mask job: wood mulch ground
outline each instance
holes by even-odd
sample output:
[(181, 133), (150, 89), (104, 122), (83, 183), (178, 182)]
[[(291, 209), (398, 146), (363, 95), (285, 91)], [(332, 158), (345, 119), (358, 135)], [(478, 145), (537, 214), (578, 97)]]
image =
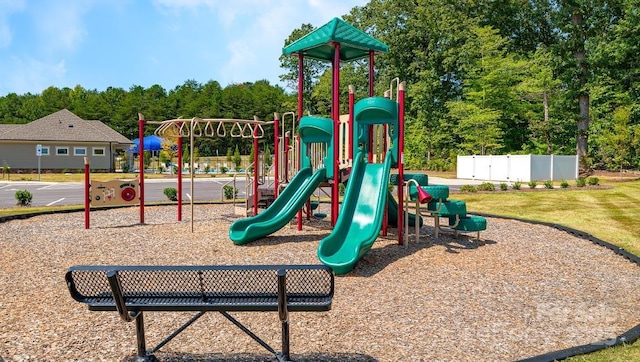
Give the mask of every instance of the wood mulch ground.
[[(412, 234), (408, 247), (398, 246), (394, 228), (380, 238), (350, 274), (336, 277), (336, 292), (331, 312), (291, 314), (291, 357), (298, 361), (500, 361), (515, 360), (581, 344), (612, 338), (640, 323), (640, 267), (595, 244), (550, 227), (491, 217), (480, 241), (473, 240), (475, 234), (457, 236), (447, 231), (436, 241), (431, 220), (422, 229), (422, 241), (414, 242)], [(68, 266), (82, 264), (317, 264), (316, 252), (319, 241), (331, 231), (327, 219), (306, 220), (303, 232), (288, 225), (270, 237), (242, 246), (235, 246), (228, 238), (229, 225), (234, 219), (231, 205), (195, 205), (193, 234), (191, 230), (189, 208), (185, 208), (184, 222), (176, 222), (175, 206), (146, 207), (146, 225), (137, 224), (139, 209), (129, 208), (92, 212), (90, 229), (85, 231), (83, 213), (48, 215), (0, 223), (0, 361), (128, 361), (136, 353), (134, 324), (122, 322), (114, 312), (89, 312), (85, 306), (71, 300), (63, 278)], [(162, 361), (258, 361), (273, 360), (267, 352), (218, 314), (210, 312), (156, 354)], [(274, 347), (279, 347), (280, 329), (277, 313), (239, 313), (235, 316)], [(148, 344), (150, 348), (189, 317), (184, 313), (150, 313), (146, 315)]]

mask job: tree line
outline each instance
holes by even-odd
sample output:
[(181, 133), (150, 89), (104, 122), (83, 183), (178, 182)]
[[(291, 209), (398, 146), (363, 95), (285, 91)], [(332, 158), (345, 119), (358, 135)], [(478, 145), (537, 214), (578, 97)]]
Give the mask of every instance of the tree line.
[[(581, 170), (596, 168), (638, 168), (640, 164), (640, 13), (635, 0), (371, 0), (367, 5), (353, 8), (343, 19), (389, 45), (391, 52), (376, 56), (376, 93), (380, 95), (396, 76), (407, 82), (407, 103), (406, 162), (410, 168), (433, 169), (453, 169), (458, 154), (579, 154)], [(310, 59), (306, 62), (305, 93), (310, 101), (304, 106), (312, 112), (328, 114), (331, 80), (327, 65)], [(359, 97), (365, 96), (367, 89), (367, 64), (362, 61), (343, 65), (342, 80), (357, 85)], [(296, 78), (295, 59), (281, 57), (281, 65), (286, 72), (280, 79), (291, 84)], [(309, 24), (302, 24), (284, 43), (290, 43), (314, 28)], [(342, 100), (347, 98), (347, 87), (342, 87)]]
[[(371, 0), (366, 5), (353, 8), (343, 19), (389, 45), (390, 52), (376, 56), (376, 94), (381, 95), (395, 77), (407, 82), (406, 150), (405, 161), (408, 168), (434, 170), (454, 169), (457, 154), (579, 154), (581, 170), (596, 168), (617, 169), (640, 167), (640, 13), (635, 0), (378, 0)], [(73, 89), (48, 88), (39, 95), (9, 95), (0, 98), (0, 123), (28, 122), (65, 107), (85, 119), (100, 119), (129, 138), (133, 136), (138, 111), (144, 113), (147, 119), (161, 120), (183, 116), (251, 118), (254, 114), (264, 120), (271, 119), (272, 113), (297, 110), (295, 96), (265, 81), (229, 85), (223, 89), (215, 80), (202, 85), (192, 80), (167, 92), (158, 85), (146, 89), (135, 85), (128, 90), (109, 88), (102, 92), (86, 90), (79, 86)], [(305, 96), (304, 113), (329, 116), (331, 112), (331, 74), (329, 64), (309, 59), (305, 63), (304, 92)], [(368, 67), (365, 59), (341, 65), (341, 113), (347, 112), (347, 84), (356, 86), (356, 100), (366, 96)], [(198, 145), (201, 156), (210, 155), (213, 149), (227, 150), (238, 144), (244, 154), (250, 153), (250, 143), (235, 139), (202, 139)], [(297, 57), (281, 57), (282, 73), (280, 78), (292, 92), (297, 92)], [(284, 40), (284, 47), (315, 29), (311, 24), (302, 24)]]
[[(22, 124), (38, 119), (65, 108), (85, 120), (99, 120), (129, 139), (138, 139), (138, 113), (142, 113), (147, 121), (162, 121), (181, 117), (187, 119), (195, 117), (203, 118), (254, 119), (255, 115), (262, 121), (273, 121), (274, 112), (280, 113), (297, 109), (295, 96), (286, 94), (283, 88), (263, 80), (251, 83), (231, 84), (223, 88), (216, 80), (202, 84), (189, 79), (185, 83), (168, 91), (156, 84), (148, 88), (133, 86), (127, 90), (120, 88), (110, 87), (103, 91), (88, 90), (79, 85), (72, 89), (67, 87), (63, 88), (49, 87), (39, 94), (28, 93), (23, 95), (12, 93), (0, 98), (0, 123)], [(198, 137), (195, 146), (200, 157), (223, 156), (237, 148), (242, 154), (250, 154), (252, 146), (252, 140), (230, 137), (230, 126), (225, 137)], [(273, 143), (273, 131), (267, 127), (261, 147)], [(148, 125), (145, 130), (146, 136), (153, 133), (158, 125)]]

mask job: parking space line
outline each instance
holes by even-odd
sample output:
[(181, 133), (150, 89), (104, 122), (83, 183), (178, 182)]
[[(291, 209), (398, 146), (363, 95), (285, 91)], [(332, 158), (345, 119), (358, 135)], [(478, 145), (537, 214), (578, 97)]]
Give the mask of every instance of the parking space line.
[(61, 198), (59, 199), (54, 201), (46, 205), (47, 206), (51, 206), (66, 199), (67, 198)]

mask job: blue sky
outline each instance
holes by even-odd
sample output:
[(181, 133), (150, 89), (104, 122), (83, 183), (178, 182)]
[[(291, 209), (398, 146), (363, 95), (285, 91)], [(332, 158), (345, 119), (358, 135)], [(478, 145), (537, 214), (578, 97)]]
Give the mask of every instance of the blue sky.
[(60, 88), (80, 85), (86, 89), (102, 91), (111, 86), (127, 90), (134, 85), (149, 87), (157, 83), (168, 91), (190, 79), (203, 83), (216, 79), (223, 87), (232, 83), (267, 79), (273, 84), (279, 84), (278, 76), (281, 72), (278, 59), (285, 39), (304, 22), (319, 27), (334, 17), (339, 17), (347, 13), (355, 6), (366, 5), (367, 0), (0, 0), (0, 97), (11, 93), (24, 94), (28, 92), (36, 94), (50, 86)]

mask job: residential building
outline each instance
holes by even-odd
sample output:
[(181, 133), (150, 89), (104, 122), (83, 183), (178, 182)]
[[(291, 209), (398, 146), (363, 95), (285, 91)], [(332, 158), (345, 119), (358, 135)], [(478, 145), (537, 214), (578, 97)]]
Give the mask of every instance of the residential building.
[(0, 124), (0, 167), (5, 166), (11, 167), (12, 172), (32, 172), (38, 169), (38, 163), (42, 172), (49, 170), (54, 171), (83, 169), (85, 156), (90, 160), (90, 169), (101, 171), (116, 171), (116, 154), (131, 147), (133, 142), (101, 122), (94, 120), (88, 121), (82, 119), (66, 109), (59, 111), (29, 123), (17, 125), (9, 124)]

